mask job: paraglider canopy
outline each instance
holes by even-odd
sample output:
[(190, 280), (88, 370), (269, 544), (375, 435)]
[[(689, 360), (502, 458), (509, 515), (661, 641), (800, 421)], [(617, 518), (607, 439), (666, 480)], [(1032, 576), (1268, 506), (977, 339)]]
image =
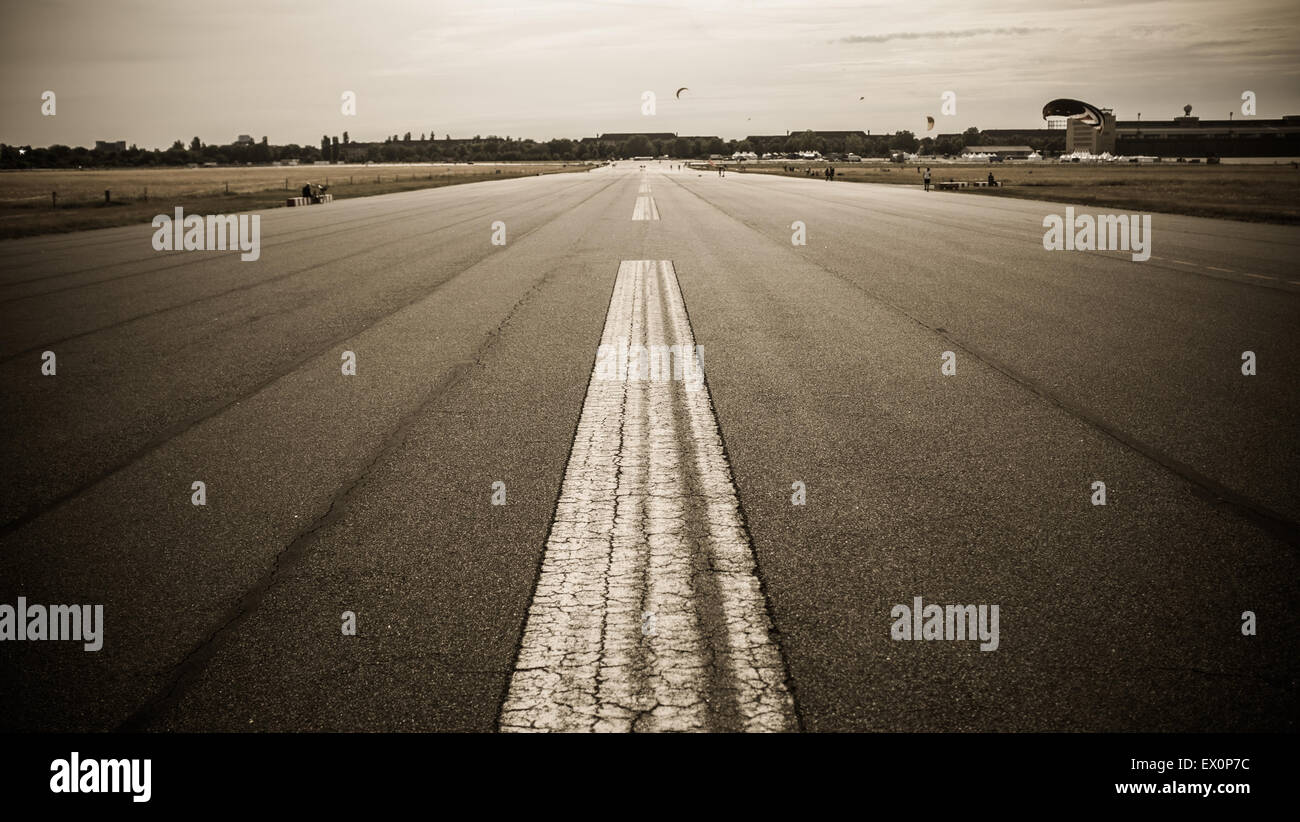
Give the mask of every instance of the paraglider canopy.
[(683, 92), (689, 90), (687, 87), (682, 87), (676, 90), (675, 97), (676, 99), (680, 99)]
[(926, 115), (926, 131), (934, 130), (933, 129), (935, 125), (935, 120), (933, 116)]
[(1101, 111), (1093, 105), (1082, 101), (1066, 98), (1060, 98), (1051, 101), (1044, 106), (1042, 113), (1043, 120), (1052, 117), (1063, 117), (1067, 119), (1075, 119), (1095, 128), (1100, 128), (1104, 121)]

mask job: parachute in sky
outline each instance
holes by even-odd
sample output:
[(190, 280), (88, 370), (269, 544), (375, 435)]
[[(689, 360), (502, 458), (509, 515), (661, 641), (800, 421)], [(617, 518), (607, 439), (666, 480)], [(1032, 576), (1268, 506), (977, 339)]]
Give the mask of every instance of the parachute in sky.
[(1051, 101), (1044, 106), (1042, 114), (1044, 120), (1050, 117), (1062, 117), (1082, 122), (1095, 128), (1101, 128), (1104, 121), (1101, 111), (1091, 104), (1077, 100), (1065, 98), (1060, 98)]
[(682, 87), (676, 90), (675, 97), (676, 99), (680, 99), (682, 93), (689, 90), (687, 87)]
[(935, 125), (935, 120), (933, 116), (926, 116), (926, 131), (934, 130), (933, 129)]

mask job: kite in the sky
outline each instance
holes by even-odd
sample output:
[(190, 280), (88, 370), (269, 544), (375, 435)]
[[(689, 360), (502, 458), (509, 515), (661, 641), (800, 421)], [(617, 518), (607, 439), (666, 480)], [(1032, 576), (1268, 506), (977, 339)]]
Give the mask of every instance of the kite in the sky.
[(1078, 121), (1095, 128), (1101, 128), (1104, 121), (1102, 113), (1094, 106), (1082, 101), (1065, 98), (1059, 98), (1051, 101), (1044, 106), (1042, 113), (1043, 119), (1051, 117), (1062, 117)]
[(687, 87), (681, 87), (676, 91), (675, 95), (676, 99), (680, 99), (682, 92), (689, 90)]
[(927, 115), (926, 120), (926, 132), (934, 129), (935, 123), (935, 119), (931, 116)]

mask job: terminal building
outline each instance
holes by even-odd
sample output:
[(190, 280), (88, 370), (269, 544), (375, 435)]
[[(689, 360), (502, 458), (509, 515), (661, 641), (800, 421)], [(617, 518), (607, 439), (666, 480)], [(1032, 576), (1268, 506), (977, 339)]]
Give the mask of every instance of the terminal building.
[(1289, 115), (1276, 119), (1247, 118), (1243, 119), (1203, 120), (1191, 114), (1191, 106), (1185, 106), (1183, 116), (1163, 121), (1133, 120), (1120, 121), (1116, 125), (1116, 146), (1119, 153), (1131, 156), (1138, 155), (1174, 157), (1300, 157), (1300, 115)]
[(1300, 157), (1300, 115), (1290, 115), (1277, 119), (1250, 118), (1246, 119), (1204, 120), (1192, 115), (1192, 106), (1184, 106), (1184, 113), (1169, 120), (1153, 121), (1133, 120), (1117, 121), (1111, 109), (1102, 109), (1103, 123), (1100, 129), (1073, 119), (1067, 122), (1065, 153), (1084, 151), (1096, 155), (1107, 153), (1129, 156), (1185, 157)]
[(1100, 109), (1103, 118), (1100, 128), (1077, 120), (1067, 120), (1065, 148), (1067, 154), (1080, 151), (1096, 155), (1106, 153), (1115, 154), (1117, 150), (1117, 121), (1111, 109)]
[[(1075, 120), (1049, 120), (1047, 129), (988, 129), (980, 132), (981, 145), (967, 145), (965, 153), (996, 153), (1004, 157), (1013, 156), (998, 150), (1022, 144), (1034, 146), (1047, 155), (1080, 151), (1096, 155), (1107, 153), (1126, 156), (1185, 157), (1300, 157), (1300, 115), (1289, 115), (1276, 119), (1253, 118), (1216, 120), (1204, 120), (1192, 115), (1190, 106), (1185, 106), (1183, 115), (1167, 120), (1117, 120), (1112, 110), (1102, 109), (1103, 121), (1101, 129)], [(962, 140), (965, 134), (939, 135), (944, 140)]]

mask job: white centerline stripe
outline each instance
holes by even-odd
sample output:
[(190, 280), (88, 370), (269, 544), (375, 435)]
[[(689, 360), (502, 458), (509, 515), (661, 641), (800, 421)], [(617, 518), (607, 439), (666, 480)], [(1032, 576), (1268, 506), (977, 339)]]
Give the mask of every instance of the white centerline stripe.
[(660, 220), (659, 213), (653, 197), (648, 195), (637, 197), (632, 220)]
[[(644, 260), (621, 263), (602, 338), (601, 352), (586, 395), (518, 659), (499, 723), (502, 731), (780, 731), (793, 729), (793, 709), (768, 617), (707, 388), (692, 354), (697, 351), (673, 265), (667, 261)], [(655, 350), (670, 352), (670, 361), (655, 360)]]

